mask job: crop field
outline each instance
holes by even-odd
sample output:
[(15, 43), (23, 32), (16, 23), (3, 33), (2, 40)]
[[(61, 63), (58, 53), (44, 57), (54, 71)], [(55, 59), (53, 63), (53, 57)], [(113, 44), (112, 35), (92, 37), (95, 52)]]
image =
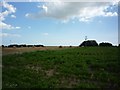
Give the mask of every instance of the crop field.
[[(61, 49), (59, 50), (64, 49), (69, 47), (67, 46), (62, 47), (64, 48), (60, 48), (57, 46), (47, 46), (43, 47), (24, 47), (16, 48), (18, 47), (5, 48), (7, 47), (3, 48), (2, 49), (2, 55), (15, 54), (20, 54), (24, 52), (38, 51), (45, 50), (57, 50)], [(75, 47), (77, 46), (72, 46)]]
[(120, 88), (120, 78), (119, 80), (120, 74), (120, 70), (119, 72), (120, 67), (118, 58), (118, 47), (71, 47), (73, 48), (68, 48), (59, 50), (57, 49), (51, 50), (45, 49), (47, 50), (40, 50), (28, 52), (24, 52), (19, 54), (9, 54), (3, 55), (2, 60), (3, 67), (2, 68), (2, 84), (3, 88)]

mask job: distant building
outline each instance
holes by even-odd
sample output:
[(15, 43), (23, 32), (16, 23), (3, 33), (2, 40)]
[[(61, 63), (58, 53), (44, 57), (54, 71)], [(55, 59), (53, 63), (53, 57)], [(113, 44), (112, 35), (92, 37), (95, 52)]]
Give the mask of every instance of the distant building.
[(83, 42), (78, 46), (82, 47), (89, 46), (98, 46), (98, 43), (94, 40), (88, 40)]

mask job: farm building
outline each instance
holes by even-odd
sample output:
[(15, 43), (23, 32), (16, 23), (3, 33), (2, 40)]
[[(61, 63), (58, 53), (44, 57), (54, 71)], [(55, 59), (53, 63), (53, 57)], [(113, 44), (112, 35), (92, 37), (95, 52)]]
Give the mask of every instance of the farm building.
[(98, 46), (98, 43), (94, 40), (88, 40), (83, 42), (82, 42), (80, 46), (79, 44), (79, 47), (92, 46)]

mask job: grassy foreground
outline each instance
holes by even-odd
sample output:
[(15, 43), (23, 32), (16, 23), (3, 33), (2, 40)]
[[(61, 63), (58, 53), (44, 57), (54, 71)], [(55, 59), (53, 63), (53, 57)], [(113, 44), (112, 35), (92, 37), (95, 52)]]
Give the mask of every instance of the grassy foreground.
[(120, 81), (119, 76), (120, 76), (120, 72), (119, 71), (120, 67), (118, 59), (118, 48), (116, 47), (83, 47), (81, 48), (71, 48), (59, 50), (47, 50), (41, 51), (29, 52), (21, 54), (16, 54), (3, 56), (3, 61), (2, 59), (3, 67), (3, 81), (2, 79), (3, 88), (119, 88)]

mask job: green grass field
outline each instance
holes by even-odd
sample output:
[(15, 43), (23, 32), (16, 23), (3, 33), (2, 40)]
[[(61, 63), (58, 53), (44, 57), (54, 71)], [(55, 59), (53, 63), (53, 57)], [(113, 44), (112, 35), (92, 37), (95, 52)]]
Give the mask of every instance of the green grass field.
[(2, 62), (3, 64), (3, 81), (2, 79), (3, 88), (119, 88), (120, 82), (120, 73), (119, 71), (120, 67), (118, 59), (118, 48), (116, 47), (74, 47), (76, 48), (71, 48), (59, 50), (48, 50), (40, 51), (30, 52), (19, 54), (7, 55), (3, 56)]

